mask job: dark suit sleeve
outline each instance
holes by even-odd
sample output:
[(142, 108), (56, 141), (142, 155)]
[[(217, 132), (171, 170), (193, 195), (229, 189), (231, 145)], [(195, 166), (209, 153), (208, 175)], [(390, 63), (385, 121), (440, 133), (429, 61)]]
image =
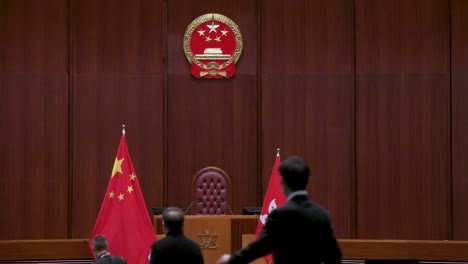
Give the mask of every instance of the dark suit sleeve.
[(339, 264), (341, 263), (342, 255), (340, 248), (333, 229), (331, 225), (331, 222), (328, 222), (327, 229), (328, 235), (325, 237), (328, 237), (327, 241), (324, 242), (325, 246), (324, 251), (325, 249), (325, 254), (323, 264)]
[(278, 232), (277, 228), (279, 220), (280, 214), (275, 210), (270, 213), (267, 219), (267, 221), (256, 240), (250, 243), (245, 247), (238, 251), (232, 254), (229, 263), (232, 264), (244, 263), (248, 263), (258, 258), (266, 255), (272, 252), (272, 242), (275, 237), (275, 233)]

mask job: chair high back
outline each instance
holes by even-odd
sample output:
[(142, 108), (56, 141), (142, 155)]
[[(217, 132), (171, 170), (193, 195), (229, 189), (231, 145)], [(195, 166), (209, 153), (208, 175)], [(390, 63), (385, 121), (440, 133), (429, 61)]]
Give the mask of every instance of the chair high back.
[(229, 190), (230, 184), (230, 179), (226, 172), (219, 168), (215, 167), (206, 167), (198, 172), (193, 179), (194, 194), (196, 202), (194, 207), (193, 214), (204, 215), (221, 215), (230, 213), (230, 206), (229, 208), (230, 196)]

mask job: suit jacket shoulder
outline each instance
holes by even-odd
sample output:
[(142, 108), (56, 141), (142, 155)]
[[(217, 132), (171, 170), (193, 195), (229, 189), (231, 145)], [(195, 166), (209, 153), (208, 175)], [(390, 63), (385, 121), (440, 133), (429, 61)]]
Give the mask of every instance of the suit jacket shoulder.
[(327, 210), (304, 195), (298, 195), (289, 200), (287, 203), (273, 210), (268, 217), (265, 225), (259, 235), (257, 239), (246, 247), (234, 253), (230, 259), (230, 263), (247, 263), (259, 257), (265, 256), (269, 253), (273, 253), (274, 259), (276, 264), (289, 263), (302, 263), (304, 259), (308, 259), (310, 263), (339, 264), (341, 260), (341, 252), (337, 243), (331, 223), (331, 217)]
[(157, 241), (152, 245), (151, 250), (150, 263), (153, 264), (178, 263), (186, 263), (203, 264), (204, 262), (202, 253), (199, 244), (181, 234), (179, 235), (169, 235), (162, 239)]

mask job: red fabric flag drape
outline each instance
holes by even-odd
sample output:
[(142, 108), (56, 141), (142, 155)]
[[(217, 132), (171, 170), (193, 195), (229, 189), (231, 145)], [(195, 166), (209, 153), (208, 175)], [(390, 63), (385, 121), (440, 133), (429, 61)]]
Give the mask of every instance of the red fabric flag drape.
[[(267, 191), (264, 200), (259, 221), (256, 228), (255, 237), (256, 240), (258, 236), (263, 227), (266, 222), (268, 216), (271, 211), (287, 202), (287, 197), (283, 194), (280, 181), (280, 177), (278, 169), (280, 165), (280, 156), (281, 155), (277, 154), (274, 165), (272, 170), (270, 179)], [(268, 254), (265, 258), (266, 263), (270, 263), (272, 260), (272, 254)]]
[(129, 154), (125, 138), (125, 134), (122, 134), (112, 173), (104, 199), (95, 225), (90, 237), (90, 249), (92, 250), (91, 242), (94, 237), (101, 234), (107, 238), (109, 245), (109, 252), (113, 255), (121, 256), (125, 258), (128, 264), (137, 264), (148, 263), (148, 257), (150, 253), (152, 243), (156, 242), (156, 236), (150, 218), (140, 187), (138, 179)]

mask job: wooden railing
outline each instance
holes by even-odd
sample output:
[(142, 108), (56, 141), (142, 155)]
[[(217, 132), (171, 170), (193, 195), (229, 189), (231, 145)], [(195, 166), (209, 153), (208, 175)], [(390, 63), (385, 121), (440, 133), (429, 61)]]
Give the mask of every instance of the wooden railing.
[[(468, 262), (468, 241), (431, 241), (409, 240), (352, 240), (344, 239), (339, 241), (343, 254), (343, 259), (352, 260), (406, 260), (437, 261), (463, 261)], [(88, 248), (86, 239), (72, 239), (68, 240), (6, 240), (0, 241), (0, 263), (7, 261), (12, 264), (15, 261), (42, 260), (91, 260), (92, 256)], [(250, 241), (254, 235), (243, 235), (243, 241)]]
[(433, 261), (468, 261), (468, 241), (435, 241), (413, 240), (340, 240), (340, 245), (342, 249), (344, 259), (381, 260), (395, 260), (399, 259), (408, 260)]
[(85, 260), (93, 258), (89, 249), (86, 239), (60, 239), (56, 240), (0, 240), (0, 261), (10, 260)]

